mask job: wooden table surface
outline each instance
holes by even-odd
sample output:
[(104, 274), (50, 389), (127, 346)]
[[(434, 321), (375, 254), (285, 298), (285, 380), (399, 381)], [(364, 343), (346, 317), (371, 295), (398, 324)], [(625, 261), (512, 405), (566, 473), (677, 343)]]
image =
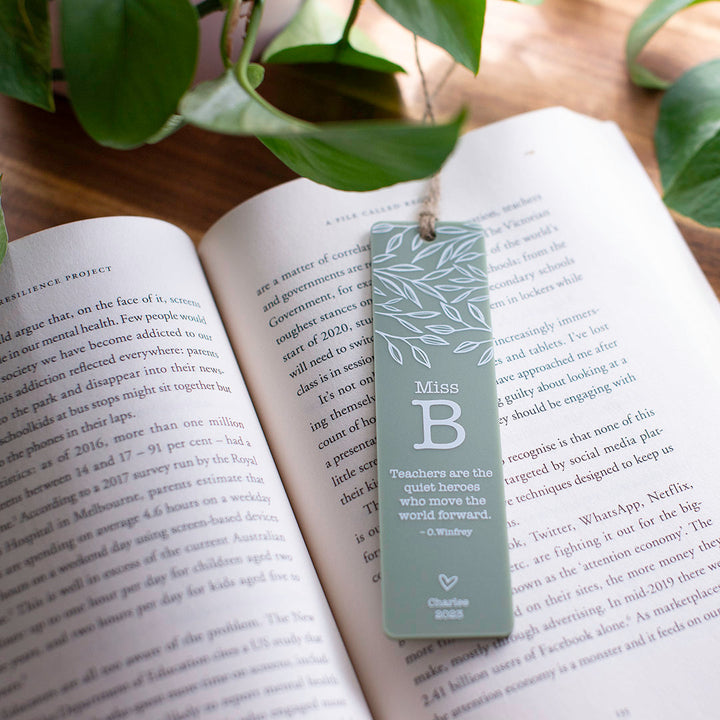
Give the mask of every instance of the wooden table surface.
[[(181, 226), (196, 242), (217, 218), (243, 200), (294, 176), (254, 138), (225, 137), (186, 127), (162, 143), (127, 152), (101, 148), (85, 137), (65, 99), (59, 97), (54, 115), (3, 97), (0, 101), (0, 170), (3, 174), (3, 206), (10, 236), (17, 237), (62, 223), (90, 217), (117, 214), (135, 214), (159, 217)], [(488, 0), (481, 71), (477, 77), (460, 67), (453, 69), (434, 101), (439, 112), (448, 115), (464, 105), (469, 108), (469, 127), (475, 127), (522, 112), (557, 104), (602, 119), (612, 119), (620, 125), (657, 186), (659, 175), (651, 143), (661, 95), (633, 87), (627, 79), (624, 63), (624, 41), (632, 22), (650, 0), (547, 0), (537, 8), (500, 0)], [(422, 110), (422, 95), (411, 36), (370, 3), (364, 3), (360, 23), (409, 70), (407, 77), (387, 82), (372, 103), (368, 101), (368, 77), (343, 75), (344, 95), (328, 103), (323, 90), (335, 75), (315, 70), (271, 69), (261, 90), (279, 104), (310, 119), (321, 119), (318, 108), (335, 116), (419, 116)], [(672, 80), (697, 63), (720, 55), (720, 5), (704, 2), (673, 19), (652, 41), (642, 56), (648, 67)], [(679, 227), (714, 288), (720, 295), (720, 231), (709, 230), (678, 217)], [(421, 42), (420, 56), (432, 90), (451, 66), (445, 53)], [(348, 0), (332, 0), (342, 6)]]

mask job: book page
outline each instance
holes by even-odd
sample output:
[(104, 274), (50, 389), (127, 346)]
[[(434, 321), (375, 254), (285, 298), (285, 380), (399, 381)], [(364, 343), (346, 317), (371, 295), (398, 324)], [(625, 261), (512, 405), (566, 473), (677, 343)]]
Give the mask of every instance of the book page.
[[(416, 183), (369, 194), (338, 193), (300, 181), (263, 194), (224, 217), (209, 233), (200, 251), (301, 526), (376, 719), (517, 718), (708, 718), (720, 702), (713, 663), (720, 634), (719, 498), (714, 485), (718, 461), (716, 407), (719, 401), (720, 316), (717, 301), (639, 163), (615, 126), (553, 108), (471, 132), (442, 173), (441, 220), (479, 222), (485, 229), (493, 319), (516, 629), (507, 640), (392, 642), (381, 632), (368, 233), (373, 221), (414, 219), (426, 186)], [(433, 321), (418, 319), (418, 331), (398, 327), (396, 345), (410, 351)], [(449, 302), (463, 303), (461, 290), (447, 289)]]
[(111, 218), (71, 224), (11, 244), (0, 275), (0, 718), (14, 718), (266, 718), (275, 717), (370, 718), (296, 525), (190, 239), (169, 224), (142, 218)]

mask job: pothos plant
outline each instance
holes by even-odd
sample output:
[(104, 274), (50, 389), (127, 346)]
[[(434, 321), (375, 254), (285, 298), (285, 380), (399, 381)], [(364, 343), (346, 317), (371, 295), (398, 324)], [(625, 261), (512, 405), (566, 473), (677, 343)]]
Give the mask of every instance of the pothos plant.
[[(403, 69), (385, 59), (355, 27), (362, 0), (355, 0), (346, 18), (334, 16), (319, 0), (305, 0), (294, 20), (269, 46), (260, 65), (251, 61), (264, 4), (275, 0), (54, 0), (60, 4), (60, 42), (64, 67), (52, 68), (52, 38), (48, 8), (50, 0), (0, 0), (0, 92), (53, 111), (53, 81), (67, 80), (70, 100), (81, 125), (99, 144), (126, 149), (162, 139), (187, 123), (222, 133), (254, 135), (291, 168), (315, 181), (342, 189), (365, 190), (430, 175), (438, 169), (456, 143), (462, 123), (462, 112), (448, 123), (436, 125), (364, 121), (328, 125), (308, 123), (286, 114), (263, 99), (261, 88), (265, 63), (338, 63), (392, 74)], [(714, 202), (720, 183), (720, 69), (716, 60), (689, 72), (669, 89), (663, 101), (656, 142), (667, 204), (707, 225), (720, 226), (720, 203)], [(387, 13), (412, 32), (445, 49), (458, 63), (478, 72), (486, 0), (375, 0)], [(641, 66), (636, 59), (649, 38), (677, 11), (710, 0), (655, 0), (632, 27), (627, 46), (627, 59), (633, 81), (651, 88), (668, 85)], [(192, 87), (201, 19), (213, 13), (224, 13), (225, 21), (217, 45), (226, 71), (217, 78)], [(250, 11), (244, 43), (237, 59), (231, 58), (229, 38), (242, 8)], [(0, 261), (8, 242), (0, 207)], [(541, 0), (513, 0), (535, 5)]]
[[(463, 120), (462, 112), (446, 123), (436, 125), (369, 121), (314, 125), (291, 116), (270, 104), (262, 95), (263, 65), (251, 62), (265, 3), (277, 0), (61, 0), (59, 31), (63, 68), (53, 68), (48, 0), (0, 0), (0, 92), (53, 111), (53, 80), (66, 80), (71, 105), (85, 131), (100, 144), (125, 150), (162, 139), (186, 123), (227, 134), (255, 135), (278, 157), (297, 173), (332, 187), (361, 191), (428, 176), (439, 168), (456, 143)], [(354, 0), (346, 18), (337, 16), (318, 0), (306, 0), (289, 26), (268, 46), (261, 63), (336, 63), (387, 73), (401, 72), (403, 68), (383, 58), (372, 43), (355, 28), (362, 0)], [(383, 10), (414, 33), (445, 49), (458, 63), (478, 72), (486, 0), (376, 0)], [(225, 13), (225, 22), (216, 43), (226, 71), (221, 76), (193, 87), (201, 19), (213, 13)], [(231, 56), (230, 41), (240, 13), (248, 17), (244, 41), (236, 59)], [(513, 0), (533, 4), (540, 0)]]
[(720, 59), (713, 60), (692, 68), (672, 84), (654, 74), (638, 61), (638, 57), (649, 40), (669, 19), (682, 10), (709, 0), (654, 0), (635, 22), (627, 38), (626, 56), (629, 73), (634, 82), (643, 87), (666, 90), (662, 100), (655, 135), (655, 150), (661, 174), (664, 201), (669, 207), (707, 226), (720, 227)]

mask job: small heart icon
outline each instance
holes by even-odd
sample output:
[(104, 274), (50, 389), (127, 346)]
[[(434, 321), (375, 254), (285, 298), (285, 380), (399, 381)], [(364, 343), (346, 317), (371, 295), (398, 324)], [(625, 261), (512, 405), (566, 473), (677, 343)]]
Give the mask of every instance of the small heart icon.
[(457, 575), (448, 576), (442, 573), (438, 577), (438, 581), (445, 591), (449, 591), (451, 589), (455, 586), (459, 579)]

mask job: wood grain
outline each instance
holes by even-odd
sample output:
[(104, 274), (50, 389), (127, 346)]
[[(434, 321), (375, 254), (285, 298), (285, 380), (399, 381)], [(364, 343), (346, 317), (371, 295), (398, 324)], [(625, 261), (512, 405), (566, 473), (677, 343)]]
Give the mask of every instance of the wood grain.
[[(3, 174), (3, 206), (11, 237), (19, 237), (51, 226), (88, 217), (118, 214), (148, 215), (163, 218), (183, 228), (196, 242), (217, 218), (243, 200), (294, 176), (254, 138), (225, 137), (186, 127), (160, 144), (131, 151), (114, 151), (94, 145), (77, 124), (66, 99), (57, 98), (57, 112), (53, 114), (0, 97), (0, 170)], [(469, 111), (469, 126), (475, 127), (535, 108), (559, 105), (602, 119), (615, 120), (621, 127), (657, 186), (659, 176), (651, 143), (661, 95), (633, 87), (627, 79), (624, 63), (624, 40), (634, 19), (647, 4), (646, 0), (548, 0), (537, 8), (500, 0), (488, 0), (481, 71), (477, 77), (462, 68), (454, 68), (434, 100), (438, 113), (448, 115), (465, 105)], [(373, 74), (325, 71), (311, 68), (270, 68), (262, 92), (280, 105), (309, 119), (404, 116), (418, 118), (422, 114), (423, 100), (411, 36), (370, 3), (365, 3), (360, 22), (408, 71), (408, 75), (379, 85)], [(717, 3), (703, 3), (674, 18), (651, 42), (641, 57), (653, 71), (672, 80), (698, 62), (720, 55), (720, 8)], [(720, 294), (720, 231), (707, 230), (677, 216), (678, 225), (716, 292)], [(448, 56), (423, 42), (419, 54), (431, 88), (435, 88), (450, 67)], [(327, 101), (328, 86), (340, 84), (342, 93)], [(348, 0), (333, 0), (344, 7)]]

